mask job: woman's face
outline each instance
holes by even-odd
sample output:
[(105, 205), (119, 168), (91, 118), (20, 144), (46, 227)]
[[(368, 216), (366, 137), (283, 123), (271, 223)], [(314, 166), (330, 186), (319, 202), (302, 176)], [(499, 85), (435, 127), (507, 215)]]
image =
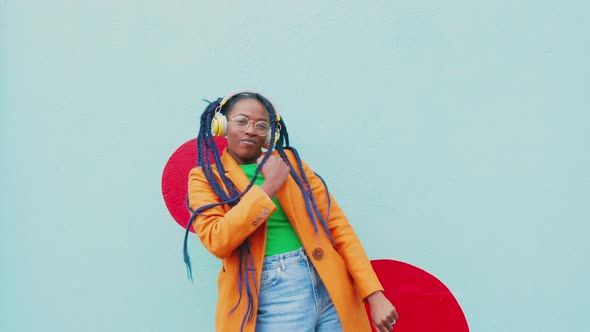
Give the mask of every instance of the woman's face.
[[(255, 99), (243, 99), (235, 103), (227, 115), (228, 123), (227, 135), (228, 145), (228, 153), (240, 164), (249, 164), (256, 163), (257, 158), (262, 154), (262, 148), (266, 139), (266, 135), (262, 136), (257, 135), (255, 128), (255, 122), (260, 121), (264, 121), (269, 122), (269, 117), (265, 108), (261, 102)], [(245, 131), (238, 130), (238, 124), (233, 120), (237, 117), (244, 117), (251, 121)]]

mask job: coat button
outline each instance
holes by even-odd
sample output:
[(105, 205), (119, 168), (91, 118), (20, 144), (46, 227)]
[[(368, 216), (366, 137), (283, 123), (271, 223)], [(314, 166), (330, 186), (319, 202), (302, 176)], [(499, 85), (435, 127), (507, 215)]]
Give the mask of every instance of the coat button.
[(313, 251), (312, 256), (313, 254), (314, 259), (318, 260), (318, 261), (323, 259), (324, 253), (323, 249), (319, 248), (315, 248)]
[(255, 218), (257, 219), (251, 223), (253, 224), (251, 225), (256, 226), (260, 223), (261, 220), (262, 222), (262, 218), (261, 217), (257, 217), (259, 218)]

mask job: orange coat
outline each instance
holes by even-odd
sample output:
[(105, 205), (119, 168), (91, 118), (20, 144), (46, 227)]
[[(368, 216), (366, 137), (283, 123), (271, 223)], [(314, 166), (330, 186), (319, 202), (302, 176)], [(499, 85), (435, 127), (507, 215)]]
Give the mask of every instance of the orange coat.
[[(280, 204), (299, 237), (306, 252), (326, 287), (338, 313), (345, 332), (356, 332), (371, 331), (370, 323), (364, 307), (363, 300), (372, 293), (383, 289), (360, 242), (344, 214), (332, 197), (328, 227), (337, 246), (337, 250), (332, 246), (319, 221), (317, 236), (307, 214), (304, 201), (299, 188), (290, 175), (276, 196)], [(216, 331), (223, 332), (239, 332), (243, 316), (246, 310), (247, 300), (244, 289), (240, 306), (229, 316), (230, 311), (238, 301), (238, 284), (239, 256), (236, 249), (248, 237), (250, 241), (250, 248), (253, 255), (257, 286), (260, 282), (266, 242), (266, 220), (276, 209), (273, 202), (260, 187), (254, 186), (242, 197), (240, 202), (231, 209), (226, 205), (220, 206), (204, 211), (193, 223), (194, 230), (205, 247), (214, 255), (222, 260), (222, 268), (218, 277), (218, 298), (215, 321)], [(190, 208), (196, 209), (206, 204), (220, 201), (208, 183), (201, 168), (197, 167), (190, 171), (188, 189)], [(249, 183), (248, 178), (230, 154), (225, 151), (221, 157), (227, 176), (234, 184), (238, 190), (243, 191)], [(303, 163), (305, 174), (309, 181), (320, 211), (324, 217), (327, 212), (327, 200), (324, 187), (320, 179)], [(254, 317), (245, 327), (245, 332), (254, 332), (258, 302), (254, 295)], [(286, 150), (287, 155), (293, 166), (297, 164), (291, 152)], [(217, 180), (222, 183), (215, 168)]]

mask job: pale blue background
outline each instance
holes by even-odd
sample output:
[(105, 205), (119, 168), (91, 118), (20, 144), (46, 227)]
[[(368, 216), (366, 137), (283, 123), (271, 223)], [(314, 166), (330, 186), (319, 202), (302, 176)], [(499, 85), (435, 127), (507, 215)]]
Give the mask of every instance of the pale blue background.
[(324, 176), (355, 227), (371, 258), (395, 258), (422, 268), (440, 278), (455, 294), (467, 317), (472, 331), (587, 331), (590, 265), (588, 240), (590, 213), (589, 103), (590, 45), (587, 1), (230, 1), (0, 1), (1, 67), (0, 331), (212, 331), (217, 263), (193, 236), (190, 246), (197, 283), (187, 283), (181, 255), (182, 229), (173, 222), (161, 200), (161, 172), (169, 156), (181, 144), (195, 136), (204, 98), (212, 99), (238, 87), (251, 87), (265, 92), (281, 109), (294, 143), (308, 163)]

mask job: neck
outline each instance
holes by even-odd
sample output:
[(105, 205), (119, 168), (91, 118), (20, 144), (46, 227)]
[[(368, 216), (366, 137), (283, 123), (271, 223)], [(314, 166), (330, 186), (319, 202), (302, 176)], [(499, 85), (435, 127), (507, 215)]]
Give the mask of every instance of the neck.
[(239, 157), (235, 154), (228, 148), (227, 151), (237, 163), (238, 165), (251, 164), (257, 163), (257, 162), (258, 157), (262, 154), (262, 150), (259, 155), (253, 158), (243, 159)]

